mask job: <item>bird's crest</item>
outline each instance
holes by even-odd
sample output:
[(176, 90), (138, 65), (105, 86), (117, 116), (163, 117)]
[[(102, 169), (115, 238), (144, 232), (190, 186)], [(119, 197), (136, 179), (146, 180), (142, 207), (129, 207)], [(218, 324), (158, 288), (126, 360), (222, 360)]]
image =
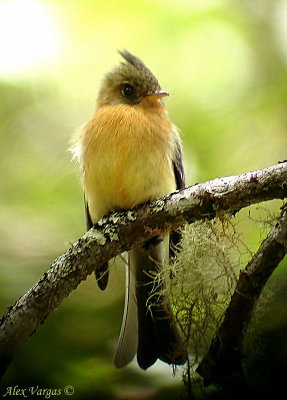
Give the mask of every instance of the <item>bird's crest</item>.
[(122, 62), (121, 64), (128, 67), (131, 66), (136, 69), (142, 78), (144, 80), (152, 87), (160, 87), (158, 81), (154, 75), (141, 59), (127, 51), (128, 50), (118, 50), (119, 54), (123, 57), (126, 62)]

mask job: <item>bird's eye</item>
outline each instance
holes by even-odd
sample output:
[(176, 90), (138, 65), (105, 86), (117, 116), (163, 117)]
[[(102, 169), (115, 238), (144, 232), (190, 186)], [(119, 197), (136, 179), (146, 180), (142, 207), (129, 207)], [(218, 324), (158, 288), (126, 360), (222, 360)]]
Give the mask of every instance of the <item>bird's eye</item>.
[(124, 97), (128, 98), (132, 98), (135, 94), (135, 90), (134, 86), (133, 86), (130, 84), (125, 84), (122, 86), (122, 90), (121, 92)]

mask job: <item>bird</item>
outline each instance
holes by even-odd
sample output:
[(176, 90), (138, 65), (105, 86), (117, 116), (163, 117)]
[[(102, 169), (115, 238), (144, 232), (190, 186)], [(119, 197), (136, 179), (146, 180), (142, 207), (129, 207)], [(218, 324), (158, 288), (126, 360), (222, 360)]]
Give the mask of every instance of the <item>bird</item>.
[[(182, 156), (182, 145), (179, 131), (170, 119), (162, 99), (170, 94), (163, 90), (155, 76), (140, 58), (122, 49), (119, 53), (123, 60), (103, 77), (96, 102), (95, 112), (76, 137), (73, 147), (74, 156), (77, 160), (81, 175), (86, 215), (87, 229), (91, 228), (105, 215), (114, 210), (126, 210), (169, 194), (185, 187), (185, 177)], [(126, 272), (126, 288), (123, 320), (113, 362), (118, 369), (130, 363), (136, 354), (139, 367), (145, 370), (154, 364), (158, 359), (169, 364), (178, 365), (184, 364), (187, 358), (185, 346), (179, 329), (176, 324), (171, 305), (164, 294), (165, 283), (155, 278), (170, 256), (174, 256), (174, 247), (179, 240), (179, 232), (158, 234), (143, 244), (133, 246), (129, 251)], [(94, 267), (98, 285), (102, 291), (107, 287), (109, 275), (108, 263)]]

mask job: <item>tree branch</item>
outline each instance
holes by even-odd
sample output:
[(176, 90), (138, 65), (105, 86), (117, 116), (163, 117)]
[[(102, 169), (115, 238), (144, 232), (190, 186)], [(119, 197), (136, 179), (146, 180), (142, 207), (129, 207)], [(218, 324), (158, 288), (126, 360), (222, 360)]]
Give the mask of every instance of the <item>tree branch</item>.
[(243, 342), (245, 333), (259, 297), (268, 279), (285, 255), (287, 251), (287, 205), (282, 207), (282, 211), (277, 223), (271, 230), (243, 271), (241, 271), (235, 290), (225, 314), (224, 319), (214, 338), (207, 354), (202, 361), (197, 369), (198, 373), (203, 376), (206, 384), (217, 383), (226, 386), (234, 387), (234, 383), (242, 383), (244, 375), (242, 362), (244, 357), (243, 350)]
[(11, 360), (29, 336), (35, 332), (37, 328), (62, 301), (73, 290), (95, 269), (95, 265), (101, 266), (105, 262), (119, 254), (130, 249), (134, 243), (141, 243), (165, 231), (169, 231), (177, 228), (185, 223), (191, 223), (200, 219), (212, 219), (219, 213), (226, 212), (235, 213), (242, 208), (252, 204), (274, 199), (282, 199), (287, 197), (287, 163), (284, 162), (274, 166), (236, 176), (226, 177), (195, 185), (129, 211), (115, 212), (102, 219), (64, 254), (54, 261), (50, 268), (43, 276), (36, 285), (23, 295), (0, 321), (0, 375), (4, 373)]

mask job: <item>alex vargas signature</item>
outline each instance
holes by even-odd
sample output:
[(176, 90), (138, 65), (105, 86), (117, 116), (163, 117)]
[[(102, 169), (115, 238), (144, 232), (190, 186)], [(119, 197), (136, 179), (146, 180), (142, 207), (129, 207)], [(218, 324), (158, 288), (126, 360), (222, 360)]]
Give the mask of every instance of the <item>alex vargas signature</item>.
[(38, 386), (33, 386), (26, 388), (21, 388), (17, 385), (13, 386), (10, 386), (6, 388), (6, 392), (2, 395), (2, 397), (11, 396), (17, 396), (26, 398), (29, 396), (41, 396), (45, 398), (45, 399), (49, 399), (53, 396), (58, 396), (64, 394), (68, 396), (70, 396), (74, 394), (74, 387), (72, 386), (66, 386), (62, 389), (63, 388), (42, 388)]

